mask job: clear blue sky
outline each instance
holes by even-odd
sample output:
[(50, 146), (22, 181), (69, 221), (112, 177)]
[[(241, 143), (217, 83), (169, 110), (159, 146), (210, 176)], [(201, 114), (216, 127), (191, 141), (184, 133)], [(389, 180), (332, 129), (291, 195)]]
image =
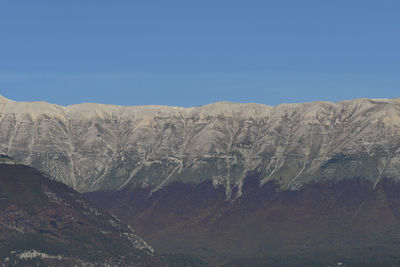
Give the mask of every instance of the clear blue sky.
[(128, 105), (156, 104), (186, 106), (200, 105), (223, 100), (238, 102), (255, 102), (273, 105), (285, 102), (300, 102), (318, 100), (337, 101), (359, 97), (400, 97), (400, 1), (370, 0), (261, 1), (243, 0), (160, 1), (144, 0), (117, 1), (93, 0), (44, 1), (40, 0), (0, 0), (0, 94), (15, 100), (43, 100), (63, 105), (85, 102), (95, 102)]

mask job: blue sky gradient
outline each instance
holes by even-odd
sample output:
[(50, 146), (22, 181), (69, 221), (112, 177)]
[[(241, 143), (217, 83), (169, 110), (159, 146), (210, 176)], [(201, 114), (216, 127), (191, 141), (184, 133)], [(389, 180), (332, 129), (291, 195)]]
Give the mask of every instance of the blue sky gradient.
[(129, 105), (159, 104), (163, 105), (194, 106), (224, 100), (236, 102), (254, 102), (274, 105), (285, 102), (301, 102), (319, 100), (337, 101), (360, 97), (391, 98), (400, 96), (400, 1), (337, 0), (333, 1), (250, 1), (221, 0), (207, 1), (118, 1), (84, 0), (56, 1), (0, 0), (0, 95), (16, 100), (42, 100), (63, 105), (90, 102)]

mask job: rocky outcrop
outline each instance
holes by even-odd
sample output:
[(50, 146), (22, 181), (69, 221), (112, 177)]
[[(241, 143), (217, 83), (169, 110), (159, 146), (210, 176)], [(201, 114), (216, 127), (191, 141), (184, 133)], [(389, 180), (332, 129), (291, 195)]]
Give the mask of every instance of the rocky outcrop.
[(119, 190), (129, 185), (151, 187), (153, 192), (174, 181), (197, 184), (209, 180), (224, 187), (226, 198), (232, 199), (241, 195), (243, 182), (248, 172), (255, 171), (260, 174), (260, 185), (274, 180), (284, 189), (297, 189), (313, 181), (338, 181), (342, 179), (360, 177), (376, 185), (382, 178), (400, 179), (400, 99), (359, 99), (337, 103), (317, 102), (298, 104), (282, 104), (274, 107), (258, 104), (242, 104), (223, 102), (192, 108), (157, 106), (118, 106), (95, 104), (81, 104), (64, 107), (43, 102), (16, 102), (0, 97), (0, 154), (11, 156), (19, 161), (39, 169), (82, 192), (100, 190)]

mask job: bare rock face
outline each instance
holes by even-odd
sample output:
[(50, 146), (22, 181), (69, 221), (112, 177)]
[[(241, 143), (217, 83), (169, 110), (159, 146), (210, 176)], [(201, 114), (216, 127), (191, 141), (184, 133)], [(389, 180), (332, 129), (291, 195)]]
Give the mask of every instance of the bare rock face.
[(307, 183), (315, 181), (336, 181), (358, 177), (368, 180), (376, 184), (383, 178), (400, 179), (400, 99), (359, 99), (337, 103), (317, 102), (298, 104), (284, 104), (273, 107), (259, 104), (242, 104), (222, 102), (199, 107), (188, 108), (159, 106), (118, 106), (95, 104), (81, 104), (64, 107), (43, 102), (15, 102), (0, 96), (0, 154), (11, 156), (19, 161), (39, 169), (82, 192), (100, 190), (118, 190), (130, 185), (151, 187), (153, 192), (173, 181), (196, 184), (211, 179), (214, 185), (223, 185), (228, 199), (241, 196), (243, 181), (247, 173), (254, 171), (261, 174), (260, 185), (275, 179), (283, 188), (296, 189)]

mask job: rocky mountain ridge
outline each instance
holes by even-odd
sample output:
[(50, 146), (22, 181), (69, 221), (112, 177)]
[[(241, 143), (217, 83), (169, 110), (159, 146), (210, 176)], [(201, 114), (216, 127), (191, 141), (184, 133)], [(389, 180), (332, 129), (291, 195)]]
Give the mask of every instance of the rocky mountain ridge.
[(259, 173), (261, 185), (273, 180), (278, 182), (282, 189), (295, 189), (314, 181), (335, 181), (359, 177), (376, 184), (383, 178), (399, 180), (400, 174), (400, 99), (359, 99), (335, 103), (327, 102), (316, 102), (296, 104), (283, 104), (273, 107), (260, 104), (244, 104), (221, 102), (193, 108), (158, 106), (117, 106), (88, 103), (64, 107), (44, 102), (16, 102), (0, 96), (0, 153), (13, 157), (19, 161), (39, 169), (82, 192), (101, 190), (117, 190), (129, 186), (150, 187), (153, 192), (174, 181), (197, 184), (209, 180), (216, 186), (223, 185), (227, 199), (239, 197), (242, 193), (243, 181), (248, 173), (253, 171)]
[(97, 208), (76, 191), (63, 184), (50, 179), (38, 171), (30, 167), (13, 162), (11, 158), (6, 158), (7, 163), (1, 160), (0, 167), (0, 266), (127, 266), (167, 266), (163, 259), (154, 253), (153, 248), (146, 243), (129, 225), (125, 225), (115, 216), (102, 211)]

